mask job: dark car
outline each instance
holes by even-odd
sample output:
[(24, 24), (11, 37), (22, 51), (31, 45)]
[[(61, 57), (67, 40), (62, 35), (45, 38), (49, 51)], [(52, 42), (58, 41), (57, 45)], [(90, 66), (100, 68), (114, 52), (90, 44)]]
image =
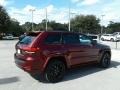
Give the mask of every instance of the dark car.
[(53, 83), (53, 82), (57, 82), (61, 80), (64, 76), (66, 70), (73, 67), (78, 66), (89, 64), (93, 64), (94, 63), (99, 65), (104, 68), (105, 68), (109, 67), (111, 60), (111, 51), (110, 47), (105, 45), (99, 44), (94, 40), (93, 40), (89, 37), (85, 35), (80, 33), (68, 32), (52, 32), (45, 31), (41, 32), (32, 32), (28, 34), (21, 40), (16, 44), (16, 52), (14, 56), (15, 56), (15, 62), (17, 66), (31, 74), (36, 73), (40, 73), (45, 79), (46, 80)]

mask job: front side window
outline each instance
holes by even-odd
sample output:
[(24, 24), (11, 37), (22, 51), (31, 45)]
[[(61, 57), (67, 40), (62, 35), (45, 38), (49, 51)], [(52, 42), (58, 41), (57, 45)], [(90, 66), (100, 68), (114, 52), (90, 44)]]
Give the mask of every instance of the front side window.
[(66, 44), (80, 44), (79, 37), (79, 35), (75, 34), (67, 34), (63, 35), (63, 43)]
[(45, 40), (45, 44), (60, 44), (61, 42), (61, 34), (51, 34), (50, 36), (49, 34)]
[(88, 36), (84, 35), (79, 35), (80, 44), (85, 45), (90, 45), (92, 42), (90, 38)]

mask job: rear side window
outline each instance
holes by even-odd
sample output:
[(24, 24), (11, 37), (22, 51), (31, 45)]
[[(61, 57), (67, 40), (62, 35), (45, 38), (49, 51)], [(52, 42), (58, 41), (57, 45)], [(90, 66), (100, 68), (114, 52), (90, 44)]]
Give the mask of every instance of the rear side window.
[(61, 34), (50, 34), (50, 36), (49, 34), (45, 40), (45, 44), (60, 44), (61, 42)]
[(63, 35), (63, 43), (66, 44), (80, 44), (79, 37), (79, 35), (75, 34), (67, 34)]

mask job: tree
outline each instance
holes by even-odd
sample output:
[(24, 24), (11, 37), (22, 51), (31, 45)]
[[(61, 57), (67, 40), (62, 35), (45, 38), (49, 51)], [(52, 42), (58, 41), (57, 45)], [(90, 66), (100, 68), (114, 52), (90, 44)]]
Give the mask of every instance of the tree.
[(26, 31), (20, 26), (18, 21), (15, 19), (11, 19), (10, 21), (9, 30), (5, 33), (12, 34), (15, 36), (19, 36)]
[(53, 30), (58, 31), (56, 30), (63, 31), (67, 31), (68, 30), (65, 24), (57, 23), (55, 21), (51, 21), (50, 23), (49, 21), (49, 25)]
[(31, 31), (32, 31), (32, 23), (30, 22), (24, 22), (26, 23), (22, 25), (22, 27), (26, 32)]
[(10, 19), (7, 12), (6, 11), (1, 5), (0, 7), (0, 33), (6, 33), (8, 29), (8, 27), (10, 24)]
[(109, 33), (120, 32), (120, 23), (118, 22), (115, 23), (111, 21), (110, 22), (107, 27), (107, 33)]
[(93, 34), (98, 33), (100, 32), (100, 26), (99, 22), (100, 20), (95, 17), (97, 16), (91, 15), (85, 15), (87, 16), (83, 15), (77, 15), (75, 18), (71, 19), (71, 29), (74, 31), (85, 33), (95, 33)]
[[(56, 31), (58, 30), (61, 31), (59, 30), (63, 31), (67, 31), (68, 29), (67, 28), (67, 24), (56, 23), (55, 21), (48, 21), (47, 23), (47, 27), (48, 31)], [(36, 24), (34, 28), (36, 28), (33, 30), (35, 30), (39, 31), (37, 30), (41, 31), (45, 31), (46, 29), (46, 20), (44, 20), (46, 19), (42, 20), (42, 22), (38, 24)], [(22, 25), (25, 26), (31, 27), (30, 26), (29, 24), (29, 26), (26, 24)]]

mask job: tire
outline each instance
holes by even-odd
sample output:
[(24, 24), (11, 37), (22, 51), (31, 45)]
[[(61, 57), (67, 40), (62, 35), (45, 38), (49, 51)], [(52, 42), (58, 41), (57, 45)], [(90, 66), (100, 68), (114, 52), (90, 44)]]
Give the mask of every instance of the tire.
[(44, 74), (45, 79), (49, 82), (54, 83), (58, 82), (62, 80), (64, 76), (66, 68), (64, 62), (63, 62), (59, 60), (54, 60), (50, 61), (50, 63), (48, 65)]
[(104, 41), (104, 38), (101, 38), (102, 41)]
[(102, 56), (100, 63), (100, 66), (103, 68), (108, 68), (109, 67), (111, 62), (111, 58), (110, 54), (106, 53), (105, 52)]
[(110, 41), (114, 42), (114, 39), (112, 38), (111, 37)]

